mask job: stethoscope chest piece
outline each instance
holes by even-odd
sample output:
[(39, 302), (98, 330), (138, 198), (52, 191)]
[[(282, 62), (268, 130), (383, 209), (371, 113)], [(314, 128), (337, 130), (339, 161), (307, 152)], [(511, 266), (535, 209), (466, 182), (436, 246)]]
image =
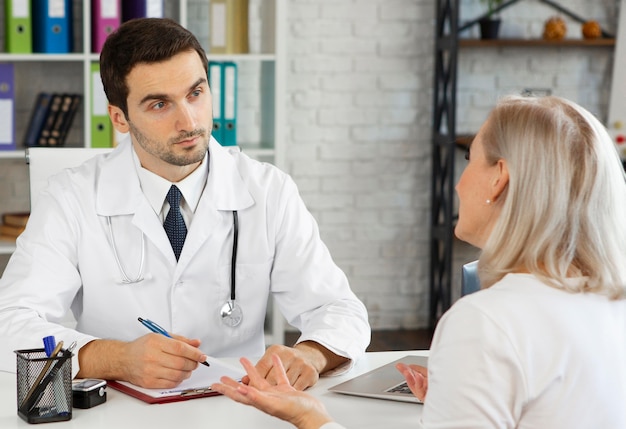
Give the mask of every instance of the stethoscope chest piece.
[(242, 321), (242, 310), (240, 306), (233, 300), (229, 300), (220, 308), (220, 315), (223, 323), (230, 327), (235, 327), (239, 325)]

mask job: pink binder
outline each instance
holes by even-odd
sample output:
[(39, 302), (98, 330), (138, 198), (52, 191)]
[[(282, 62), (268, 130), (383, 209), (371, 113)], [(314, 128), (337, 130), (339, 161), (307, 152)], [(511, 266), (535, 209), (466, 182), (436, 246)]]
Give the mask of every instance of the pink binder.
[(109, 34), (119, 27), (121, 20), (121, 7), (120, 0), (92, 0), (91, 16), (92, 34), (92, 52), (96, 53), (100, 53), (104, 43)]

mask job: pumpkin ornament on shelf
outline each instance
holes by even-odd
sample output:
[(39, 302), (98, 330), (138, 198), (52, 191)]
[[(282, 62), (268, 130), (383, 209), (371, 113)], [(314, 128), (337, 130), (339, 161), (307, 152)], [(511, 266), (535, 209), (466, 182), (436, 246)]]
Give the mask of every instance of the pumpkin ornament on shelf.
[(544, 29), (543, 38), (546, 40), (563, 40), (567, 32), (567, 27), (565, 21), (560, 17), (556, 16), (550, 18), (545, 22)]
[(589, 20), (584, 23), (581, 28), (582, 32), (583, 39), (596, 39), (602, 37), (602, 31), (600, 26), (598, 22), (594, 20)]

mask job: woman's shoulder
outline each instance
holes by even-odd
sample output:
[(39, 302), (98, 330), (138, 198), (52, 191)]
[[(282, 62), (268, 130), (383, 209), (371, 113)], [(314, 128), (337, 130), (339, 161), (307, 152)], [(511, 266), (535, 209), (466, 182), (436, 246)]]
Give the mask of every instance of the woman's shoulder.
[(550, 301), (550, 296), (560, 292), (544, 283), (533, 274), (508, 274), (490, 287), (462, 297), (454, 304), (446, 314), (447, 318), (483, 318), (495, 320), (499, 324), (499, 320), (514, 318), (516, 314), (523, 315), (535, 308), (539, 302)]

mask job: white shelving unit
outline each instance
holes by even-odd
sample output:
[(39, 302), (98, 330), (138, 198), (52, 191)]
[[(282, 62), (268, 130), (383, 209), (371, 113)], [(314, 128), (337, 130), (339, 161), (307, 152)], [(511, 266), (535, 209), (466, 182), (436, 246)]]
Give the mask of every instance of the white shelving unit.
[[(210, 0), (165, 0), (164, 13), (166, 17), (174, 19), (194, 32), (204, 47), (211, 61), (233, 61), (239, 66), (239, 98), (250, 98), (244, 103), (239, 102), (238, 117), (238, 143), (242, 150), (254, 158), (273, 163), (279, 167), (284, 167), (285, 94), (286, 20), (286, 0), (250, 0), (251, 52), (247, 54), (227, 55), (212, 55), (208, 50), (208, 13)], [(67, 146), (90, 147), (91, 135), (90, 107), (91, 99), (89, 86), (91, 77), (90, 64), (99, 60), (99, 54), (91, 52), (91, 1), (73, 0), (74, 20), (74, 52), (67, 54), (12, 54), (0, 51), (0, 63), (11, 63), (15, 65), (16, 87), (16, 136), (18, 149), (11, 151), (0, 151), (0, 169), (3, 162), (25, 159), (25, 151), (21, 146), (21, 140), (25, 131), (35, 96), (39, 91), (77, 92), (83, 95), (82, 109), (77, 114), (68, 137)], [(278, 312), (272, 311), (273, 303), (269, 303), (270, 312), (266, 321), (266, 343), (284, 343), (284, 320)], [(9, 255), (16, 249), (13, 243), (0, 241), (0, 254)], [(0, 0), (0, 16), (3, 12), (6, 0)], [(0, 199), (2, 211), (11, 210)]]

